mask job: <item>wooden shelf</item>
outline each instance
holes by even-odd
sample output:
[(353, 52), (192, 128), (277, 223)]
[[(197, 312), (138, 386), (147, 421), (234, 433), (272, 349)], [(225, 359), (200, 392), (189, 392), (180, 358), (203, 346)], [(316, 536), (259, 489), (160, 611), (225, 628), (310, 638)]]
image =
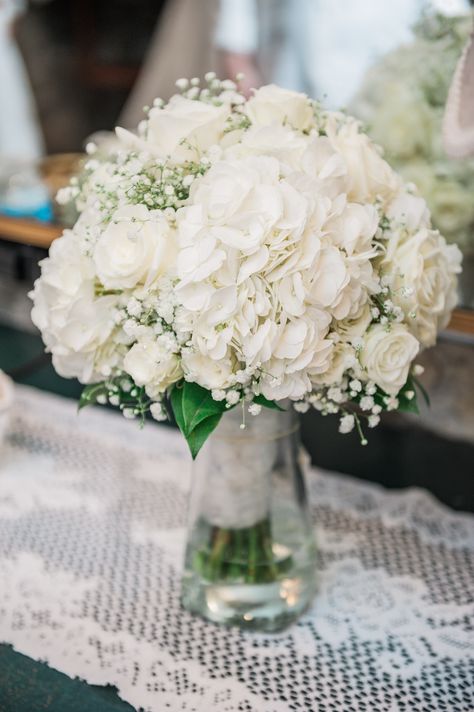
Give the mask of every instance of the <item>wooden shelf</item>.
[[(0, 216), (0, 239), (41, 248), (48, 249), (53, 241), (62, 234), (63, 229), (61, 226), (49, 223), (43, 223), (38, 221)], [(447, 328), (448, 331), (468, 335), (474, 337), (474, 310), (458, 308), (454, 312), (450, 323)]]
[(474, 336), (474, 310), (458, 308), (454, 312), (450, 323), (447, 327), (448, 331)]
[(61, 226), (29, 219), (14, 218), (0, 215), (0, 239), (27, 245), (48, 249), (53, 241), (62, 234), (63, 229)]

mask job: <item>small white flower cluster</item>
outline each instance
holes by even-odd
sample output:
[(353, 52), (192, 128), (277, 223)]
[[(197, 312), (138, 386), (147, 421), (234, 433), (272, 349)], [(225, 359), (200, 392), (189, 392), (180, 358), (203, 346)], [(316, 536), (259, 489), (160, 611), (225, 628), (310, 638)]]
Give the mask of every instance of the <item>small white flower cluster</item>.
[(164, 212), (170, 220), (174, 220), (174, 212), (185, 203), (189, 196), (190, 188), (195, 178), (205, 173), (209, 166), (208, 161), (204, 159), (200, 162), (188, 161), (181, 165), (171, 165), (164, 159), (157, 159), (147, 150), (127, 152), (120, 149), (112, 161), (104, 166), (96, 161), (88, 161), (85, 165), (85, 179), (80, 189), (77, 185), (61, 190), (57, 197), (58, 202), (69, 202), (73, 197), (81, 207), (89, 206), (100, 213), (104, 223), (112, 220), (117, 209), (122, 205), (144, 205), (150, 210), (159, 210)]
[(360, 434), (362, 443), (367, 443), (362, 434), (361, 419), (366, 419), (369, 429), (377, 426), (380, 420), (380, 412), (392, 409), (389, 404), (395, 399), (389, 396), (385, 396), (373, 381), (362, 382), (353, 371), (348, 371), (339, 383), (312, 393), (306, 397), (306, 399), (295, 404), (296, 411), (305, 412), (312, 406), (323, 415), (339, 414), (340, 418), (339, 431), (344, 434), (349, 433), (356, 427)]
[[(41, 330), (58, 373), (95, 385), (87, 391), (118, 405), (127, 417), (141, 416), (147, 408), (157, 420), (166, 416), (164, 398), (171, 387), (184, 379), (195, 382), (228, 408), (240, 403), (256, 417), (262, 404), (290, 399), (301, 412), (313, 405), (324, 414), (339, 413), (342, 433), (360, 426), (361, 416), (374, 428), (382, 412), (409, 400), (411, 366), (420, 349), (433, 343), (454, 305), (459, 256), (431, 226), (425, 202), (406, 188), (354, 120), (340, 113), (326, 112), (304, 95), (271, 86), (261, 88), (246, 102), (236, 84), (208, 75), (203, 89), (197, 79), (178, 81), (181, 92), (166, 103), (156, 99), (136, 134), (118, 128), (116, 145), (104, 159), (90, 146), (86, 178), (69, 189), (82, 213), (75, 226), (54, 243), (34, 289), (33, 320)], [(127, 391), (116, 386), (125, 378), (134, 385)]]
[(183, 78), (177, 80), (176, 85), (182, 96), (188, 99), (200, 101), (213, 104), (220, 105), (224, 102), (231, 105), (238, 110), (237, 107), (245, 103), (245, 99), (242, 94), (238, 91), (238, 84), (241, 78), (237, 77), (237, 82), (228, 79), (220, 81), (215, 72), (207, 72), (204, 78), (206, 86), (201, 88), (201, 81), (199, 77), (195, 77), (191, 79)]

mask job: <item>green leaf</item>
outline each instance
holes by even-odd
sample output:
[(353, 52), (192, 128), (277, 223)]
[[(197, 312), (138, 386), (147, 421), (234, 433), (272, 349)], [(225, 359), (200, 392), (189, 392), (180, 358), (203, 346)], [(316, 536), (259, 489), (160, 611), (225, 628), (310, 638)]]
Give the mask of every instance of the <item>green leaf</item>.
[(226, 401), (215, 401), (212, 397), (211, 392), (195, 383), (189, 382), (184, 382), (183, 389), (183, 394), (182, 407), (185, 426), (188, 433), (192, 432), (199, 424), (211, 416), (222, 415), (225, 409)]
[(401, 412), (409, 412), (419, 414), (419, 410), (416, 393), (415, 392), (415, 396), (411, 400), (407, 398), (405, 394), (399, 394), (398, 398), (399, 402), (398, 410)]
[[(419, 409), (417, 399), (417, 395), (413, 381), (411, 376), (409, 376), (405, 384), (398, 394), (398, 398), (399, 402), (398, 410), (402, 412), (408, 412), (412, 413), (419, 414)], [(414, 394), (412, 398), (407, 398), (407, 392), (410, 392)]]
[(194, 460), (202, 446), (219, 422), (226, 408), (225, 401), (221, 402), (214, 401), (210, 392), (194, 383), (184, 381), (174, 386), (170, 392), (170, 402), (177, 425), (187, 441)]
[(78, 411), (85, 407), (96, 403), (98, 396), (106, 391), (104, 383), (100, 382), (101, 383), (92, 384), (85, 386), (81, 394), (78, 405)]
[(277, 402), (269, 400), (262, 395), (258, 395), (254, 397), (253, 402), (264, 407), (275, 410), (284, 411), (285, 409), (279, 406)]
[(171, 391), (170, 396), (171, 405), (175, 420), (182, 434), (186, 437), (186, 428), (184, 419), (182, 403), (183, 397), (183, 384), (175, 384)]
[(193, 460), (194, 460), (207, 439), (217, 426), (222, 416), (222, 413), (220, 413), (209, 417), (202, 421), (189, 433), (185, 436), (189, 446)]
[(413, 382), (418, 389), (420, 390), (421, 394), (422, 394), (427, 406), (430, 407), (431, 405), (430, 398), (428, 393), (422, 384), (417, 378), (413, 376), (412, 378)]

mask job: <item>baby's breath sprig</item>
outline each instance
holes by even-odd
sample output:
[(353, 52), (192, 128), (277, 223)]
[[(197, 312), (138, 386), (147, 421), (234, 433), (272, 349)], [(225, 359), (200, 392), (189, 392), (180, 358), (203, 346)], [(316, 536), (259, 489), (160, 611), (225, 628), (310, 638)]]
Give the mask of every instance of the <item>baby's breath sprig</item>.
[(127, 419), (137, 419), (143, 427), (148, 412), (156, 419), (161, 420), (166, 418), (165, 410), (160, 401), (154, 401), (148, 397), (144, 387), (137, 386), (129, 375), (125, 373), (119, 373), (115, 376), (101, 382), (89, 385), (84, 388), (79, 401), (79, 409), (96, 404), (105, 405), (109, 404), (119, 408)]
[(339, 383), (331, 386), (322, 386), (294, 405), (296, 412), (305, 413), (311, 407), (318, 411), (322, 416), (339, 415), (339, 431), (344, 434), (350, 433), (355, 429), (359, 435), (361, 444), (365, 446), (368, 442), (364, 432), (363, 423), (372, 429), (379, 424), (381, 411), (400, 410), (417, 412), (416, 395), (413, 391), (413, 382), (410, 377), (400, 392), (398, 399), (388, 395), (372, 381), (361, 381), (353, 370), (348, 370)]
[(210, 104), (219, 105), (225, 102), (234, 107), (242, 105), (245, 101), (245, 97), (239, 90), (239, 78), (234, 81), (229, 79), (221, 80), (218, 78), (215, 72), (207, 72), (204, 78), (205, 82), (205, 86), (201, 88), (201, 81), (199, 77), (195, 77), (190, 80), (186, 78), (177, 79), (176, 86), (183, 97), (193, 100), (200, 101)]

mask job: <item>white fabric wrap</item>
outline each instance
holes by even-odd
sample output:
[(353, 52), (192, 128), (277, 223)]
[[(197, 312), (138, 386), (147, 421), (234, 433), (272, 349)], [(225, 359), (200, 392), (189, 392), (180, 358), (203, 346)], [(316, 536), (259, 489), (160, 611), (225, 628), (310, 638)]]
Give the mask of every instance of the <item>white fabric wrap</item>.
[(285, 441), (296, 428), (292, 412), (263, 409), (257, 417), (246, 415), (244, 430), (240, 427), (243, 421), (242, 408), (238, 406), (224, 415), (220, 423), (205, 445), (196, 462), (194, 472), (197, 504), (206, 520), (213, 525), (225, 528), (244, 528), (249, 527), (265, 519), (269, 512), (272, 474), (280, 449), (285, 447)]

